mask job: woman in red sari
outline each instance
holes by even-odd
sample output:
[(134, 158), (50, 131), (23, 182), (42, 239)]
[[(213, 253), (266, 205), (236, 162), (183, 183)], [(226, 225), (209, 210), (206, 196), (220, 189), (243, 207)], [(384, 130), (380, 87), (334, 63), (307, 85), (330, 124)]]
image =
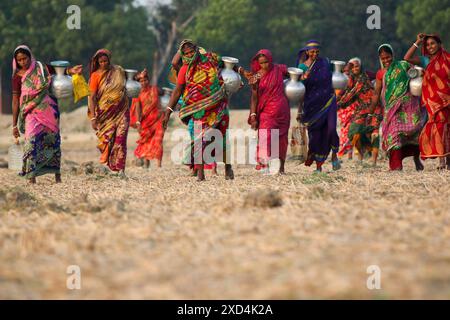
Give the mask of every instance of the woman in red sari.
[(130, 121), (130, 125), (138, 130), (140, 138), (137, 142), (138, 145), (134, 153), (138, 159), (144, 159), (146, 168), (149, 168), (150, 164), (150, 160), (157, 160), (157, 167), (161, 167), (161, 163), (163, 154), (163, 144), (164, 130), (162, 124), (163, 118), (163, 114), (160, 110), (159, 105), (159, 96), (164, 93), (156, 86), (150, 85), (148, 73), (146, 69), (137, 75), (137, 79), (140, 83), (142, 88), (139, 97), (133, 99), (130, 111), (131, 120)]
[[(422, 159), (435, 158), (439, 158), (440, 161), (439, 170), (445, 169), (450, 170), (450, 53), (443, 48), (441, 40), (438, 35), (431, 35), (419, 34), (416, 41), (405, 56), (405, 60), (414, 64), (419, 65), (425, 69), (422, 86), (422, 104), (426, 107), (428, 114), (428, 120), (423, 129), (419, 138), (420, 155)], [(413, 56), (415, 50), (422, 43), (422, 56)]]
[[(249, 82), (252, 86), (252, 92), (251, 113), (249, 118), (249, 122), (253, 129), (258, 130), (257, 163), (257, 169), (263, 168), (267, 168), (271, 159), (280, 158), (280, 163), (279, 174), (285, 174), (285, 163), (288, 145), (288, 134), (290, 123), (290, 110), (289, 103), (284, 91), (284, 78), (287, 74), (287, 65), (273, 64), (273, 58), (271, 52), (266, 49), (261, 49), (253, 58), (251, 62), (251, 68), (254, 75)], [(272, 136), (274, 130), (278, 130), (278, 141), (272, 141)], [(278, 146), (273, 146), (272, 142), (278, 143)], [(278, 151), (278, 155), (272, 153), (272, 151)]]

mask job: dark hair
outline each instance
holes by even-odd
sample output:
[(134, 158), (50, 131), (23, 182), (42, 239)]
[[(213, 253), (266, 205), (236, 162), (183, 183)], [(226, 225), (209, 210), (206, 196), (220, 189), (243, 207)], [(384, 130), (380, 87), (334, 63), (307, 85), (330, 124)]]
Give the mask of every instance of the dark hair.
[(183, 50), (187, 48), (192, 48), (190, 49), (196, 50), (196, 48), (197, 48), (195, 44), (190, 42), (187, 42), (183, 44), (181, 49)]
[(14, 53), (14, 58), (16, 62), (17, 66), (18, 65), (17, 56), (19, 53), (27, 55), (30, 60), (31, 58), (31, 52), (24, 48), (21, 48), (17, 49)]
[(382, 46), (384, 47), (381, 47), (378, 53), (380, 56), (382, 52), (386, 53), (392, 56), (393, 54), (392, 50), (388, 47), (386, 46)]
[(438, 44), (442, 44), (442, 42), (439, 36), (435, 35), (428, 35), (426, 36), (425, 36), (424, 40), (425, 44), (428, 40), (429, 39), (431, 38), (435, 40)]
[(110, 60), (109, 56), (105, 53), (101, 53), (97, 55), (96, 60), (98, 62), (100, 58), (104, 56), (108, 58), (108, 61), (110, 61)]

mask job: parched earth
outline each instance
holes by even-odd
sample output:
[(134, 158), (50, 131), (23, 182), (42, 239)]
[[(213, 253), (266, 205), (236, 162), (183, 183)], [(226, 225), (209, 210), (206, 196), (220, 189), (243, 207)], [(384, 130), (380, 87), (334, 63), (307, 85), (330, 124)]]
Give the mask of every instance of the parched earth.
[[(413, 169), (412, 160), (406, 159), (404, 172), (389, 173), (386, 160), (382, 160), (377, 168), (344, 159), (342, 171), (333, 172), (329, 163), (324, 174), (313, 175), (312, 170), (294, 161), (288, 162), (286, 176), (266, 176), (255, 171), (251, 165), (235, 165), (235, 181), (226, 181), (223, 177), (223, 166), (219, 166), (219, 177), (208, 173), (206, 182), (197, 183), (185, 168), (170, 161), (170, 155), (174, 142), (170, 139), (171, 131), (181, 126), (178, 120), (174, 121), (166, 136), (164, 168), (147, 170), (134, 166), (132, 152), (135, 146), (136, 132), (130, 133), (128, 181), (110, 174), (97, 165), (94, 134), (89, 130), (84, 109), (62, 116), (63, 162), (63, 184), (55, 185), (51, 176), (40, 178), (35, 186), (28, 185), (13, 172), (5, 168), (0, 169), (0, 299), (303, 299), (307, 298), (380, 299), (422, 298), (429, 299), (450, 299), (450, 172), (437, 172), (435, 161), (426, 162), (426, 171), (417, 173)], [(0, 158), (7, 159), (7, 149), (10, 142), (10, 118), (3, 115), (0, 119)], [(68, 267), (76, 265), (81, 269), (81, 290), (67, 289)], [(246, 112), (232, 111), (232, 128), (246, 127)], [(379, 270), (381, 289), (367, 287), (368, 278), (378, 275)]]

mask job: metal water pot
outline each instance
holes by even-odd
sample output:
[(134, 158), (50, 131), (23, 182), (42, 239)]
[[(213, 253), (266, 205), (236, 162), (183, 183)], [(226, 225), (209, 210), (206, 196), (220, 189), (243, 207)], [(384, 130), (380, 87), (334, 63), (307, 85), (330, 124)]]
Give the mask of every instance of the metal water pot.
[(126, 76), (127, 78), (125, 86), (126, 88), (126, 93), (129, 98), (137, 98), (139, 95), (141, 90), (141, 86), (139, 82), (135, 80), (134, 79), (134, 78), (138, 71), (137, 70), (129, 69), (125, 69)]
[(222, 59), (225, 65), (225, 68), (221, 71), (221, 75), (224, 81), (225, 89), (228, 95), (234, 94), (235, 93), (240, 89), (242, 80), (239, 74), (233, 70), (233, 67), (240, 61), (236, 58), (223, 56)]
[(56, 74), (52, 76), (51, 88), (51, 92), (53, 96), (54, 96), (58, 99), (62, 99), (69, 98), (73, 96), (73, 87), (72, 78), (65, 74), (65, 69), (71, 64), (67, 61), (54, 61), (49, 64), (54, 67)]
[(342, 71), (345, 65), (345, 62), (343, 61), (332, 60), (331, 62), (334, 66), (334, 70), (332, 74), (332, 84), (334, 89), (338, 89), (342, 90), (346, 88), (348, 84), (349, 79), (348, 78)]
[(422, 93), (423, 74), (424, 70), (424, 69), (418, 66), (415, 66), (409, 70), (408, 71), (408, 75), (410, 79), (409, 84), (410, 93), (414, 96), (420, 97)]
[(173, 91), (171, 88), (163, 87), (164, 94), (160, 99), (160, 108), (163, 110), (165, 110), (167, 107), (170, 101), (171, 95)]
[(306, 89), (302, 82), (299, 81), (299, 77), (303, 74), (303, 70), (296, 68), (292, 67), (287, 69), (290, 75), (290, 79), (285, 80), (285, 93), (289, 100), (290, 104), (296, 105), (304, 100), (305, 93)]

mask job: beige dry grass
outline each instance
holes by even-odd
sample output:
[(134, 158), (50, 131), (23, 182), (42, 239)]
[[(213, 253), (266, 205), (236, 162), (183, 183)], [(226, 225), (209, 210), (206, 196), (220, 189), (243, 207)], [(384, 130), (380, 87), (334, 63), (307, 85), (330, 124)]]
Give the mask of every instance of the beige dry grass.
[[(65, 161), (62, 185), (54, 185), (51, 177), (40, 178), (36, 186), (30, 186), (6, 169), (0, 169), (0, 298), (63, 299), (87, 298), (124, 299), (134, 298), (159, 299), (240, 299), (359, 298), (376, 299), (419, 298), (450, 298), (450, 172), (435, 172), (436, 161), (427, 162), (425, 172), (417, 173), (408, 159), (404, 173), (388, 173), (385, 160), (375, 169), (344, 161), (342, 171), (313, 176), (310, 169), (293, 162), (288, 163), (286, 176), (262, 176), (250, 166), (240, 165), (235, 168), (236, 179), (232, 181), (208, 175), (208, 181), (199, 184), (189, 176), (185, 168), (171, 164), (167, 151), (163, 169), (147, 171), (132, 166), (132, 152), (137, 133), (130, 133), (129, 181), (97, 172), (87, 175), (76, 165), (88, 161), (97, 161), (94, 135), (89, 131), (83, 109), (62, 117), (63, 156)], [(80, 265), (82, 275), (82, 290), (69, 291), (66, 287), (66, 268), (70, 265)], [(369, 291), (366, 286), (366, 268), (377, 264), (381, 269), (381, 290)], [(259, 205), (257, 200), (249, 200), (257, 192), (268, 189), (279, 193), (281, 203), (274, 205)], [(5, 156), (10, 139), (9, 117), (0, 116), (0, 158)], [(232, 111), (232, 127), (246, 127), (245, 112)], [(167, 140), (165, 147), (169, 151), (172, 143)]]

